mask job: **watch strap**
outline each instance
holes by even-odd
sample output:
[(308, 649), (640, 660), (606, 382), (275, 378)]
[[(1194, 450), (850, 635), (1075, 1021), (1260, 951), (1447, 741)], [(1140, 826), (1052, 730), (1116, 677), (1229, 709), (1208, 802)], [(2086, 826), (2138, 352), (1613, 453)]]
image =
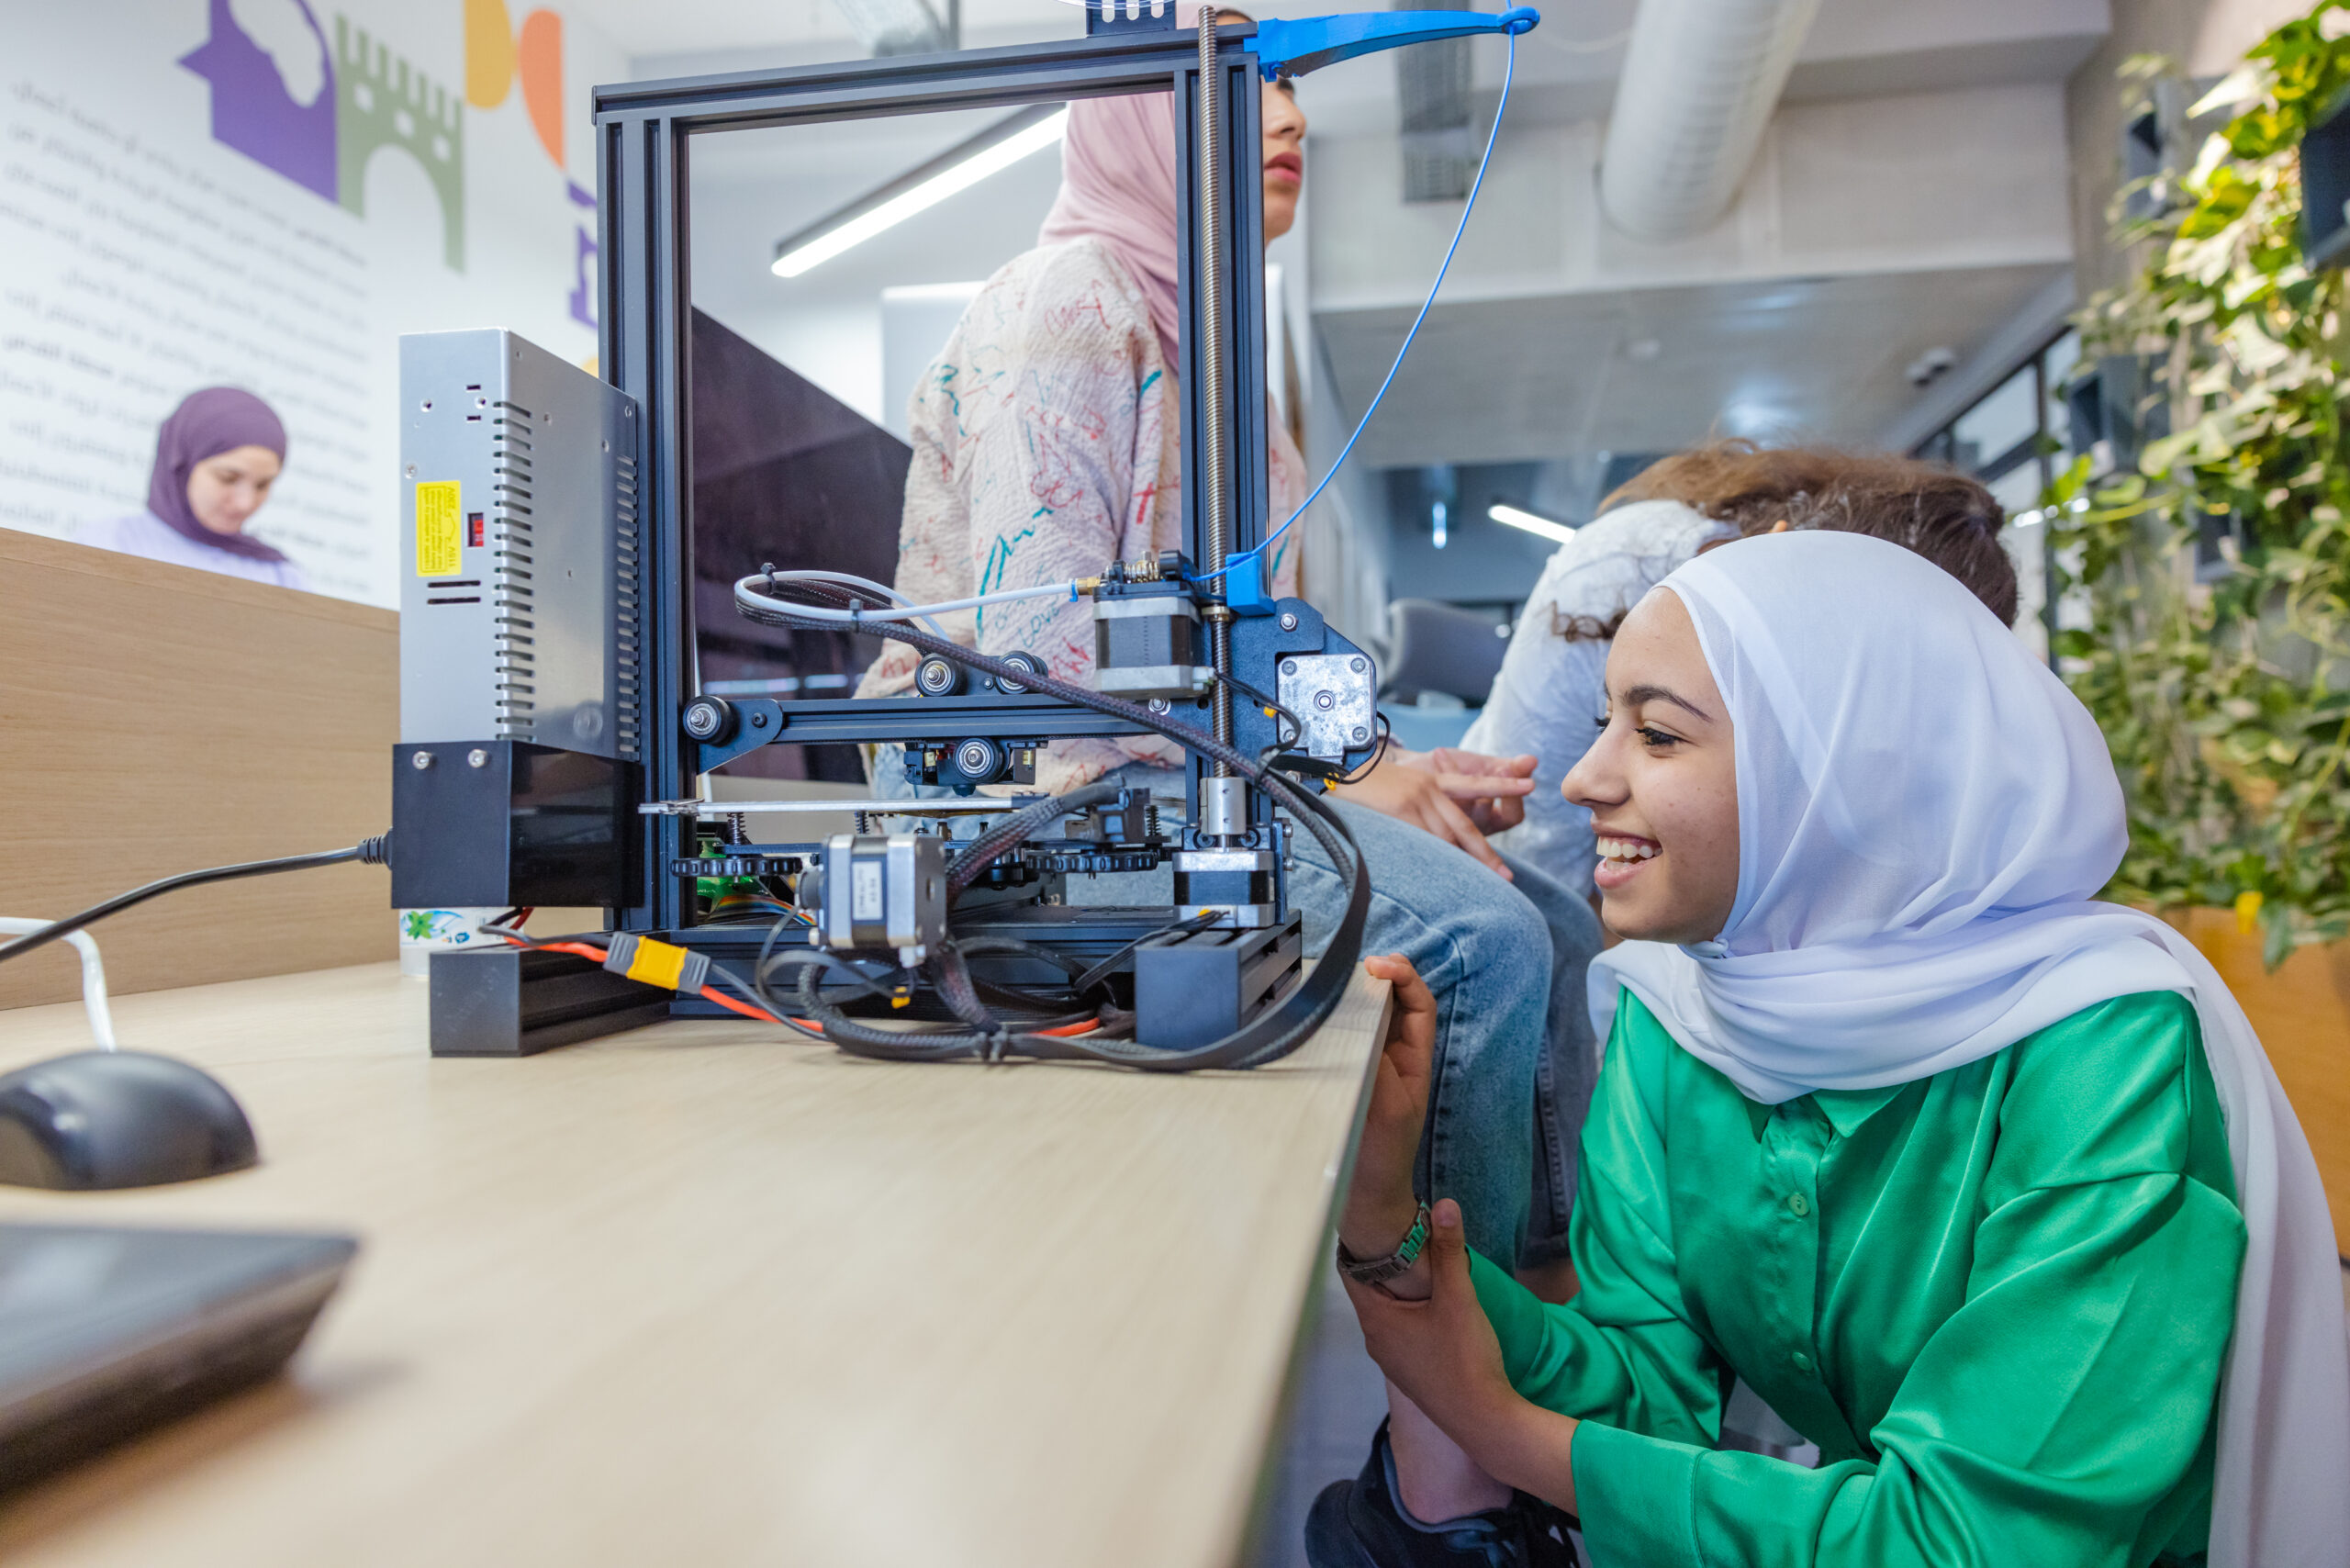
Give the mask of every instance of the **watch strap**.
[(1344, 1276), (1360, 1284), (1377, 1285), (1404, 1274), (1420, 1257), (1428, 1237), (1430, 1223), (1430, 1206), (1424, 1201), (1418, 1206), (1413, 1223), (1397, 1247), (1386, 1256), (1365, 1260), (1356, 1259), (1340, 1240), (1336, 1249), (1336, 1264)]

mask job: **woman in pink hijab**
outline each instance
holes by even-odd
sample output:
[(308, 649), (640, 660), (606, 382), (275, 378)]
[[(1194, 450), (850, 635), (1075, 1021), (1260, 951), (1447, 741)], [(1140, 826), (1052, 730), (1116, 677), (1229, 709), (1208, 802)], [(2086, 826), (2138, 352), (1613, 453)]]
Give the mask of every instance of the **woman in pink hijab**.
[[(910, 400), (909, 428), (914, 454), (907, 488), (896, 588), (921, 603), (1098, 574), (1107, 565), (1181, 545), (1176, 155), (1170, 97), (1155, 94), (1090, 98), (1072, 103), (1062, 150), (1063, 185), (1033, 250), (1011, 262), (985, 285)], [(1521, 821), (1535, 758), (1498, 759), (1456, 750), (1417, 755), (1391, 746), (1385, 766), (1347, 790), (1348, 797), (1453, 844), (1505, 878), (1513, 875), (1483, 835)], [(1089, 605), (1038, 599), (946, 619), (951, 632), (988, 654), (1032, 653), (1065, 679), (1090, 680), (1094, 643)], [(1269, 242), (1292, 229), (1302, 192), (1305, 120), (1286, 82), (1265, 86), (1262, 103), (1262, 220)], [(1169, 742), (1061, 741), (1040, 759), (1038, 783), (1059, 792), (1137, 759), (1171, 767), (1181, 760)], [(1269, 528), (1286, 521), (1308, 490), (1309, 475), (1286, 427), (1269, 419)], [(918, 653), (893, 643), (865, 678), (860, 696), (910, 691)], [(1270, 565), (1278, 594), (1297, 593), (1297, 531), (1275, 543)], [(1198, 6), (1178, 3), (1179, 25), (1197, 26)]]
[[(1092, 97), (1073, 103), (1063, 148), (1063, 185), (1038, 236), (1042, 247), (1093, 240), (1113, 258), (1141, 292), (1169, 365), (1178, 362), (1176, 150), (1168, 99), (1160, 95)], [(1263, 104), (1263, 226), (1267, 241), (1279, 240), (1293, 228), (1302, 189), (1304, 118), (1286, 82), (1266, 89)], [(1274, 441), (1296, 457), (1282, 431)]]
[[(914, 392), (908, 414), (914, 455), (909, 476), (896, 588), (920, 602), (1097, 574), (1108, 564), (1181, 546), (1175, 141), (1169, 95), (1087, 98), (1072, 103), (1063, 147), (1063, 186), (1033, 249), (990, 277)], [(1060, 677), (1090, 682), (1094, 647), (1090, 605), (1038, 599), (943, 618), (952, 633), (989, 654), (1033, 653)], [(1304, 118), (1285, 86), (1265, 90), (1263, 217), (1269, 241), (1293, 226), (1302, 183)], [(1062, 741), (1040, 758), (1038, 783), (1059, 792), (1134, 761), (1177, 767), (1181, 757), (1169, 742)], [(1306, 491), (1304, 465), (1286, 430), (1273, 420), (1269, 458), (1272, 523), (1286, 520)], [(910, 691), (918, 654), (894, 643), (867, 675), (860, 696)], [(1298, 591), (1294, 534), (1284, 538), (1273, 570), (1280, 593)], [(1196, 25), (1196, 6), (1179, 7), (1182, 25)]]

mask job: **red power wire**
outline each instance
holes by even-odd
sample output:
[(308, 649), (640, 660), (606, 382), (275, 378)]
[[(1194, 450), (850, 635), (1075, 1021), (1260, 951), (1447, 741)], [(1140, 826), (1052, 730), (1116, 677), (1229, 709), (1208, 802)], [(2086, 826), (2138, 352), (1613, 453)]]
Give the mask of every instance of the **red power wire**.
[[(699, 992), (700, 996), (734, 1013), (761, 1022), (782, 1023), (775, 1014), (727, 995), (713, 986), (703, 986)], [(805, 1027), (821, 1033), (821, 1025), (807, 1021), (794, 1020)]]

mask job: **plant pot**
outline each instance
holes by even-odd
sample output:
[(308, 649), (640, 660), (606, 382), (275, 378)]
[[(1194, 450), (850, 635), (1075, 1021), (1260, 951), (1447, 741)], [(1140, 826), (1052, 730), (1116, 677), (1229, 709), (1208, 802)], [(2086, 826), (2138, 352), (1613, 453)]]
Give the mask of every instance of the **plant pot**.
[(2256, 1031), (2312, 1148), (2333, 1213), (2339, 1254), (2350, 1259), (2350, 941), (2300, 948), (2272, 974), (2263, 966), (2261, 934), (2242, 932), (2232, 910), (2197, 907), (2163, 912), (2163, 918), (2196, 945), (2226, 981)]

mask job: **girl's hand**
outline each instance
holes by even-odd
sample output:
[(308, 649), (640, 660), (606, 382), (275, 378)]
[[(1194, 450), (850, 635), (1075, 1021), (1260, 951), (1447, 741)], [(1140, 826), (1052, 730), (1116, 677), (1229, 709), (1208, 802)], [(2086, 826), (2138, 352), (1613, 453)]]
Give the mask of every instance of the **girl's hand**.
[(1378, 1288), (1346, 1282), (1371, 1354), (1389, 1379), (1488, 1475), (1552, 1503), (1571, 1515), (1580, 1512), (1571, 1455), (1578, 1420), (1535, 1406), (1518, 1395), (1509, 1383), (1496, 1337), (1474, 1292), (1458, 1204), (1447, 1198), (1433, 1205), (1431, 1234), (1423, 1260), (1433, 1294), (1424, 1300), (1399, 1300)]
[[(1339, 1238), (1352, 1255), (1365, 1259), (1385, 1256), (1403, 1240), (1416, 1214), (1412, 1174), (1428, 1103), (1438, 1013), (1432, 994), (1401, 954), (1368, 958), (1365, 972), (1393, 985), (1393, 1008), (1360, 1144), (1351, 1185), (1339, 1222)], [(1393, 1283), (1408, 1289), (1418, 1270)]]

